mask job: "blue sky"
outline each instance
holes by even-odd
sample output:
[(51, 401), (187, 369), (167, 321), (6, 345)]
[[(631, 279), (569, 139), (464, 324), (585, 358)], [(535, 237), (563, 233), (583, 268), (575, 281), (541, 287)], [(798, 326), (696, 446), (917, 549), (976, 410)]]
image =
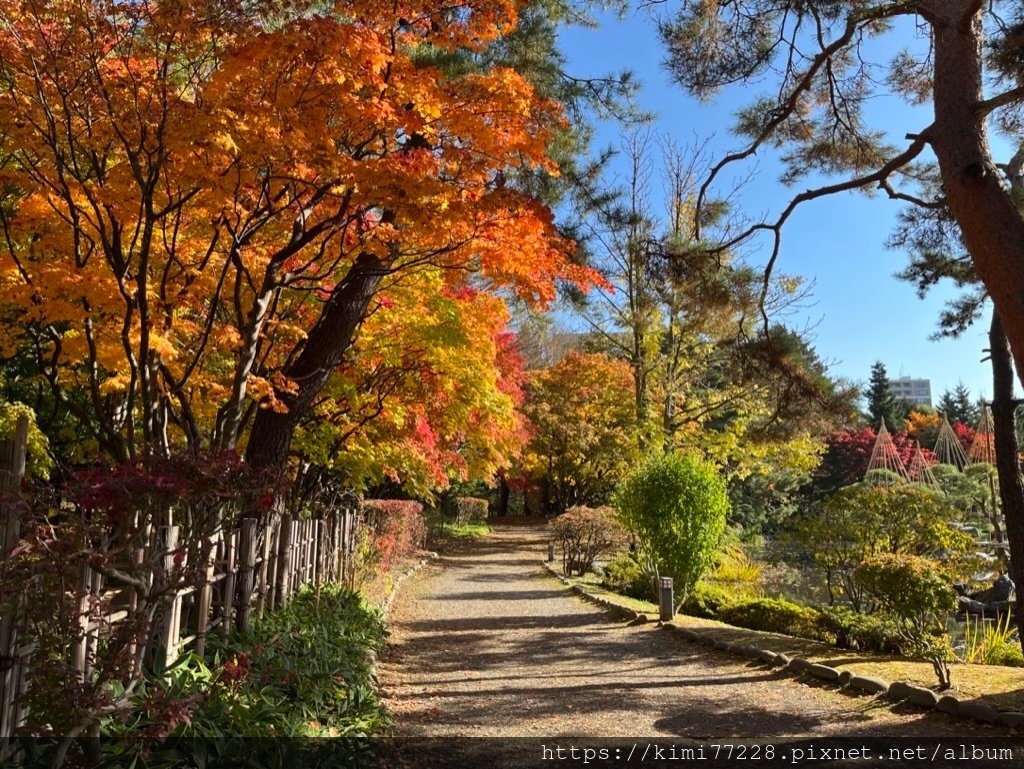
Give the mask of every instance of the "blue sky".
[[(903, 375), (931, 380), (934, 401), (944, 390), (964, 381), (975, 397), (992, 394), (989, 364), (981, 362), (987, 342), (988, 316), (958, 340), (930, 341), (942, 302), (956, 293), (952, 287), (938, 287), (924, 300), (917, 298), (914, 287), (892, 276), (906, 264), (907, 255), (886, 249), (885, 243), (895, 224), (899, 205), (882, 196), (871, 198), (852, 193), (807, 203), (787, 223), (777, 270), (815, 282), (811, 305), (788, 320), (794, 327), (813, 326), (813, 344), (835, 375), (866, 383), (873, 362), (881, 359), (892, 379)], [(702, 105), (672, 83), (662, 64), (664, 53), (651, 17), (635, 12), (622, 21), (612, 14), (601, 16), (599, 29), (570, 28), (559, 38), (573, 76), (594, 76), (629, 68), (643, 85), (637, 101), (643, 109), (658, 114), (654, 130), (673, 136), (680, 144), (714, 135), (711, 146), (716, 159), (742, 143), (730, 134), (734, 112), (758, 94), (753, 90), (726, 92), (711, 105)], [(806, 183), (790, 189), (778, 182), (779, 167), (769, 155), (758, 158), (757, 177), (741, 191), (739, 201), (751, 216), (775, 215), (794, 193), (804, 190)], [(930, 119), (926, 110), (916, 111), (894, 98), (886, 98), (871, 106), (883, 129), (891, 125), (894, 143), (906, 133), (925, 127)], [(596, 146), (616, 144), (621, 128), (607, 123), (599, 129)], [(760, 253), (755, 249), (748, 254), (752, 264), (766, 258), (770, 244), (765, 240)]]

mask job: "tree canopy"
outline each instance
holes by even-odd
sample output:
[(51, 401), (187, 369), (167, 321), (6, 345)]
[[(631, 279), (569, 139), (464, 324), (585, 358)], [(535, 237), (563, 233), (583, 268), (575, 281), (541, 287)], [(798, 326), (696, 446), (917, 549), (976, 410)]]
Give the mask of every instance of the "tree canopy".
[[(517, 72), (485, 61), (474, 70), (456, 74), (422, 56), (424, 52), (480, 53), (515, 29), (520, 5), (514, 1), (467, 3), (455, 14), (443, 3), (275, 4), (52, 1), (6, 4), (0, 29), (0, 112), (3, 116), (0, 223), (5, 233), (0, 262), (5, 288), (0, 323), (3, 354), (30, 356), (52, 393), (105, 455), (116, 461), (147, 453), (166, 454), (175, 446), (242, 448), (255, 465), (284, 466), (296, 428), (335, 403), (345, 419), (365, 412), (365, 398), (405, 364), (381, 352), (369, 352), (356, 379), (323, 397), (329, 379), (357, 356), (357, 332), (396, 303), (436, 332), (431, 344), (456, 347), (475, 328), (492, 347), (505, 311), (499, 293), (539, 305), (551, 301), (561, 279), (585, 287), (596, 275), (572, 263), (572, 243), (557, 232), (551, 213), (524, 189), (504, 182), (514, 172), (557, 175), (548, 147), (567, 124), (559, 106)], [(426, 298), (437, 291), (449, 297), (446, 308)], [(415, 433), (416, 418), (398, 418), (397, 423)], [(449, 369), (428, 383), (465, 373)]]

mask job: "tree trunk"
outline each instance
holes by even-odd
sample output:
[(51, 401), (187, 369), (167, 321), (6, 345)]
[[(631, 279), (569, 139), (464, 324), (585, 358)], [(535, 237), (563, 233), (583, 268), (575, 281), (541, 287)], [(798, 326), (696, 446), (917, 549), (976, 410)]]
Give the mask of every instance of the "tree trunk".
[(288, 459), (291, 439), (299, 422), (308, 415), (313, 403), (353, 342), (357, 331), (365, 316), (370, 302), (387, 272), (387, 265), (375, 256), (363, 252), (355, 261), (342, 282), (334, 290), (322, 309), (319, 319), (306, 338), (301, 351), (282, 372), (296, 386), (295, 392), (284, 392), (275, 388), (275, 396), (288, 408), (286, 412), (260, 407), (255, 417), (246, 452), (246, 460), (255, 467), (283, 475)]
[[(990, 331), (990, 350), (993, 375), (993, 400), (992, 404), (996, 458), (1002, 507), (1007, 539), (1011, 555), (1010, 568), (1011, 577), (1018, 587), (1016, 591), (1016, 617), (1024, 617), (1024, 479), (1021, 475), (1019, 461), (1019, 448), (1015, 426), (1014, 375), (1010, 352), (998, 313), (994, 313)], [(1024, 636), (1021, 641), (1024, 650)]]
[(507, 517), (509, 514), (509, 507), (510, 489), (506, 478), (504, 472), (498, 473), (498, 492), (497, 517)]
[(967, 0), (935, 0), (921, 5), (933, 28), (934, 54), (934, 100), (935, 121), (926, 134), (937, 158), (949, 208), (959, 226), (976, 271), (989, 293), (999, 316), (1015, 362), (1018, 376), (1024, 374), (1024, 218), (1003, 182), (992, 157), (987, 135), (987, 114), (978, 106), (984, 99), (983, 79), (984, 35), (982, 24), (983, 4)]

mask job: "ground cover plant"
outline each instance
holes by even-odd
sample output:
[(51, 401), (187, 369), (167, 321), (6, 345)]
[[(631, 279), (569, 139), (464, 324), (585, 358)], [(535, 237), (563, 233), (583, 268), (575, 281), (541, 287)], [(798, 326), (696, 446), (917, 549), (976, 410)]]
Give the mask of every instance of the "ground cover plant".
[(214, 645), (205, 659), (186, 654), (170, 670), (155, 670), (135, 697), (136, 709), (126, 721), (109, 723), (105, 734), (119, 738), (108, 745), (116, 761), (144, 758), (143, 767), (200, 760), (205, 756), (235, 766), (282, 767), (298, 753), (320, 747), (301, 738), (321, 737), (362, 737), (383, 732), (390, 721), (373, 681), (373, 661), (386, 640), (382, 617), (357, 594), (335, 585), (321, 589), (305, 588), (287, 606), (255, 620), (248, 632), (231, 634)]

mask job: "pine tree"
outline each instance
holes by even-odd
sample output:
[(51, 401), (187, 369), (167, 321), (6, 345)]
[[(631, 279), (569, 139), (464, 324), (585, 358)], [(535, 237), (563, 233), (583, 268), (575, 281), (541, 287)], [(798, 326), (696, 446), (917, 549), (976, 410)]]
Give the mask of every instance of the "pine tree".
[(900, 401), (894, 395), (884, 364), (877, 360), (872, 367), (867, 394), (868, 404), (867, 414), (872, 427), (878, 429), (881, 419), (885, 420), (887, 426), (893, 429), (899, 429), (904, 416)]
[(980, 414), (978, 403), (972, 399), (969, 390), (963, 382), (959, 382), (955, 388), (951, 391), (947, 389), (943, 394), (939, 402), (937, 410), (943, 414), (951, 424), (958, 422), (968, 426), (973, 426), (977, 424)]

